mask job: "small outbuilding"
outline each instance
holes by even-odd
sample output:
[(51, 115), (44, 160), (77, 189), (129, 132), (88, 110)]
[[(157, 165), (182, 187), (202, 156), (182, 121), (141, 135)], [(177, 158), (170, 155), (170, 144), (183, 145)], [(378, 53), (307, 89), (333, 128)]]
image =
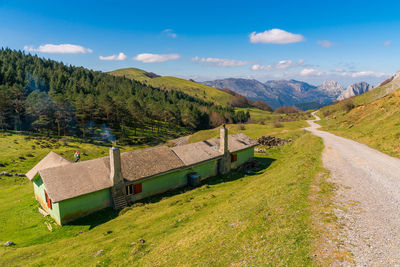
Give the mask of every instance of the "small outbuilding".
[(160, 146), (131, 151), (120, 154), (120, 150), (116, 147), (110, 148), (109, 156), (75, 163), (68, 160), (55, 153), (51, 152), (26, 174), (28, 178), (33, 184), (35, 196), (41, 205), (54, 219), (59, 224), (65, 224), (78, 218), (108, 207), (112, 207), (118, 210), (138, 200), (203, 180), (209, 177), (227, 173), (232, 169), (236, 168), (254, 157), (254, 148), (258, 143), (244, 134), (240, 133), (228, 136), (227, 129), (223, 126), (220, 131), (220, 138), (174, 147)]

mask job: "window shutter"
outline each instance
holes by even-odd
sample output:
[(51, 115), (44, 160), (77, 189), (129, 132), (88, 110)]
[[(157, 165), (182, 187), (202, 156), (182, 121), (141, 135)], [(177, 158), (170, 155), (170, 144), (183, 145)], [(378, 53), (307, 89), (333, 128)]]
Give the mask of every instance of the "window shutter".
[(48, 208), (51, 209), (52, 209), (52, 204), (51, 200), (48, 196), (47, 192), (45, 190), (45, 196)]
[(139, 184), (135, 184), (134, 187), (134, 194), (137, 194), (142, 192), (142, 184), (141, 183)]
[(232, 154), (231, 157), (231, 162), (236, 162), (237, 160), (237, 154)]

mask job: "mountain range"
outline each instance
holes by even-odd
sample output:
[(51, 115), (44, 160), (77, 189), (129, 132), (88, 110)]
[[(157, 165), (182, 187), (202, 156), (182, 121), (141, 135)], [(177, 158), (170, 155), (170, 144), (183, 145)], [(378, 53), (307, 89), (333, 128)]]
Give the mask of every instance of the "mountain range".
[(340, 97), (340, 100), (371, 90), (372, 86), (364, 82), (352, 84), (346, 90), (337, 81), (326, 81), (322, 84), (318, 86), (311, 85), (303, 81), (291, 80), (271, 80), (264, 83), (254, 79), (231, 78), (202, 82), (203, 84), (221, 89), (228, 88), (252, 100), (261, 100), (266, 102), (274, 108), (285, 105), (288, 106), (293, 106), (317, 108), (330, 104)]

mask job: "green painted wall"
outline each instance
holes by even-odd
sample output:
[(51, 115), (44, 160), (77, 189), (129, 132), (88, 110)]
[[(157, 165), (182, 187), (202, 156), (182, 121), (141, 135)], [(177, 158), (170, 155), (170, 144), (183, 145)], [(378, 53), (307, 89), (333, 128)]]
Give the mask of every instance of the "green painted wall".
[(202, 180), (216, 175), (218, 171), (217, 166), (217, 160), (213, 160), (215, 161), (206, 162), (199, 165), (184, 169), (179, 170), (169, 173), (153, 177), (143, 181), (134, 183), (142, 183), (142, 192), (140, 193), (128, 196), (128, 201), (132, 202), (154, 195), (165, 192), (169, 190), (185, 186), (187, 185), (188, 181), (187, 175), (192, 172), (196, 172), (200, 174)]
[(254, 157), (254, 147), (252, 147), (244, 150), (233, 153), (233, 154), (237, 154), (237, 161), (232, 163), (231, 164), (231, 168), (234, 169), (238, 167), (249, 160)]
[(49, 213), (52, 218), (59, 224), (61, 224), (60, 216), (59, 203), (52, 203), (52, 207), (50, 210), (47, 206), (45, 195), (45, 191), (46, 189), (42, 180), (40, 176), (36, 175), (33, 180), (33, 185), (34, 189), (35, 197), (41, 205), (44, 210)]
[(191, 168), (187, 170), (189, 170), (188, 173), (191, 172), (195, 172), (200, 174), (201, 178), (201, 180), (203, 180), (209, 177), (216, 176), (218, 173), (218, 160), (214, 160), (209, 162), (203, 163), (199, 165), (194, 166)]
[(63, 224), (84, 216), (104, 208), (112, 206), (111, 197), (111, 193), (109, 188), (102, 190), (91, 193), (74, 198), (66, 200), (59, 202), (59, 206), (61, 222)]
[(187, 177), (188, 169), (183, 170), (179, 170), (169, 173), (153, 177), (136, 183), (142, 183), (142, 192), (140, 193), (128, 196), (128, 200), (131, 202), (141, 199), (173, 189), (187, 185)]

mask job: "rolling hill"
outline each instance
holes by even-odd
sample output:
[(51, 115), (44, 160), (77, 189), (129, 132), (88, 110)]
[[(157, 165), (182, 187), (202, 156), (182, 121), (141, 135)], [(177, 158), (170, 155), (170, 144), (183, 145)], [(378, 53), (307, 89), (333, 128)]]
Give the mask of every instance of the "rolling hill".
[(229, 105), (232, 99), (232, 95), (218, 89), (192, 81), (170, 76), (160, 76), (150, 72), (135, 68), (127, 68), (115, 70), (109, 73), (116, 76), (124, 76), (124, 77), (139, 81), (148, 85), (159, 88), (169, 90), (178, 90), (183, 92), (191, 96), (202, 99), (209, 102), (213, 102), (220, 105), (225, 106)]
[(400, 134), (400, 73), (398, 72), (390, 78), (383, 82), (377, 87), (365, 93), (345, 100), (330, 106), (324, 107), (319, 112), (322, 118), (321, 124), (323, 129), (344, 137), (350, 138), (373, 147), (393, 156), (400, 157), (400, 146), (399, 142)]

